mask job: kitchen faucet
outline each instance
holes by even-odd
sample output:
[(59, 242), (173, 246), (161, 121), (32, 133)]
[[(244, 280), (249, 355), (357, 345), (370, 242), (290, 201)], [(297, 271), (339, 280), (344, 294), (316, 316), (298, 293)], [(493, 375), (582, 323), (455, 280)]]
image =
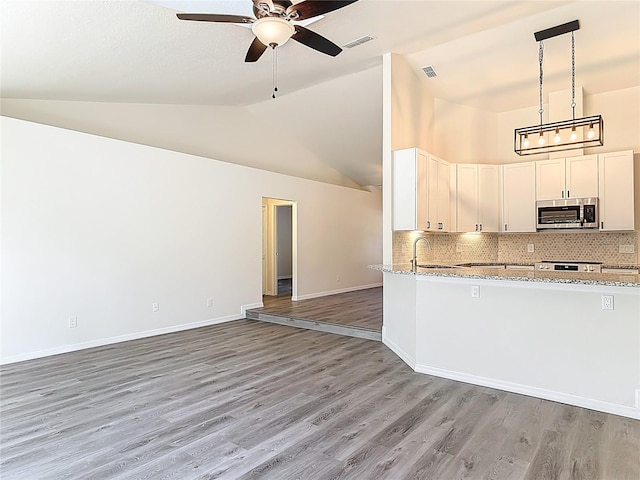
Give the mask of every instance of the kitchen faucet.
[(417, 237), (413, 244), (413, 258), (411, 259), (411, 263), (412, 271), (415, 272), (417, 271), (417, 243), (421, 240), (422, 240), (426, 241), (428, 246), (429, 250), (432, 250), (431, 242), (425, 237)]

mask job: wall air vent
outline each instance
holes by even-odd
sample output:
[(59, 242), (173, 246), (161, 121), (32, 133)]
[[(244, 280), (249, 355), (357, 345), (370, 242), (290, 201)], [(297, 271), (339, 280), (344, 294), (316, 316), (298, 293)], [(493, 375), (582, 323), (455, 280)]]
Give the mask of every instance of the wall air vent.
[(357, 46), (361, 45), (374, 39), (374, 37), (368, 36), (363, 36), (348, 43), (344, 45), (343, 44), (343, 48), (353, 48)]
[(437, 74), (431, 65), (428, 65), (422, 68), (427, 77), (432, 78), (437, 76)]

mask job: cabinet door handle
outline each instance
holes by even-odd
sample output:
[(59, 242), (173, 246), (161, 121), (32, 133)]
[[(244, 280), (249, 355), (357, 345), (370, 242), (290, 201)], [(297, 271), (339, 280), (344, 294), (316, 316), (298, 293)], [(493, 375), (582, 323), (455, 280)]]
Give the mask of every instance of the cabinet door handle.
[(562, 198), (564, 199), (564, 189), (561, 194), (562, 194)]
[(504, 230), (507, 231), (507, 224), (504, 225)]
[(438, 228), (439, 230), (443, 230), (443, 223), (441, 222), (438, 223)]
[(475, 231), (478, 231), (478, 224), (475, 224)]
[(605, 228), (604, 227), (604, 224), (603, 223), (605, 222), (601, 221), (601, 229)]
[(479, 224), (479, 230), (481, 233), (482, 229), (482, 224)]
[(567, 198), (570, 198), (570, 192), (571, 191), (567, 190)]
[(430, 221), (427, 221), (427, 229), (430, 229), (431, 228), (430, 223)]

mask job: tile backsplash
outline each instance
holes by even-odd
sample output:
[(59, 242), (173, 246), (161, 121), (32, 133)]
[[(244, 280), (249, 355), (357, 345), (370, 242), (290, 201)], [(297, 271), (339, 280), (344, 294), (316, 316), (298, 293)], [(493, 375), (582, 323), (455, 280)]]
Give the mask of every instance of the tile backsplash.
[[(638, 231), (617, 233), (591, 232), (562, 232), (515, 234), (484, 233), (480, 234), (466, 233), (439, 234), (415, 232), (393, 232), (393, 263), (409, 263), (412, 256), (413, 241), (420, 235), (429, 239), (433, 250), (429, 250), (425, 242), (418, 243), (418, 258), (420, 262), (493, 262), (532, 263), (544, 260), (577, 261), (598, 261), (610, 265), (638, 265)], [(633, 253), (620, 253), (620, 246), (633, 245)], [(528, 253), (528, 244), (534, 244), (534, 253)]]

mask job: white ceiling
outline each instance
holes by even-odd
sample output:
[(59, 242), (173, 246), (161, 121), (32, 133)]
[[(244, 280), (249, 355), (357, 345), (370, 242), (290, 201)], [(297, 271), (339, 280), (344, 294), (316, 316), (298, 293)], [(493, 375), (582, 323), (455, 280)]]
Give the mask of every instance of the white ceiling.
[[(577, 82), (589, 94), (640, 85), (640, 1), (481, 1), (363, 0), (327, 15), (308, 27), (341, 45), (367, 34), (376, 39), (333, 58), (291, 41), (278, 50), (279, 100), (270, 100), (272, 65), (269, 51), (257, 63), (244, 63), (244, 56), (253, 36), (251, 30), (237, 25), (179, 21), (168, 5), (183, 11), (250, 14), (251, 0), (217, 1), (116, 1), (0, 0), (1, 52), (1, 97), (8, 98), (137, 103), (247, 106), (257, 115), (266, 115), (273, 124), (291, 125), (291, 134), (359, 184), (379, 183), (382, 121), (357, 122), (358, 111), (367, 116), (381, 111), (381, 86), (350, 84), (349, 79), (359, 80), (358, 72), (379, 71), (381, 55), (389, 51), (405, 55), (415, 69), (431, 63), (438, 73), (438, 78), (424, 80), (436, 97), (498, 113), (537, 104), (537, 48), (533, 32), (576, 19), (582, 23), (576, 35)], [(570, 45), (568, 35), (545, 41), (545, 92), (564, 89), (570, 86)], [(321, 95), (330, 95), (335, 86), (355, 92), (349, 99), (347, 122), (333, 121), (345, 112), (324, 110)], [(350, 139), (361, 147), (338, 148)], [(332, 88), (319, 86), (328, 82)]]

